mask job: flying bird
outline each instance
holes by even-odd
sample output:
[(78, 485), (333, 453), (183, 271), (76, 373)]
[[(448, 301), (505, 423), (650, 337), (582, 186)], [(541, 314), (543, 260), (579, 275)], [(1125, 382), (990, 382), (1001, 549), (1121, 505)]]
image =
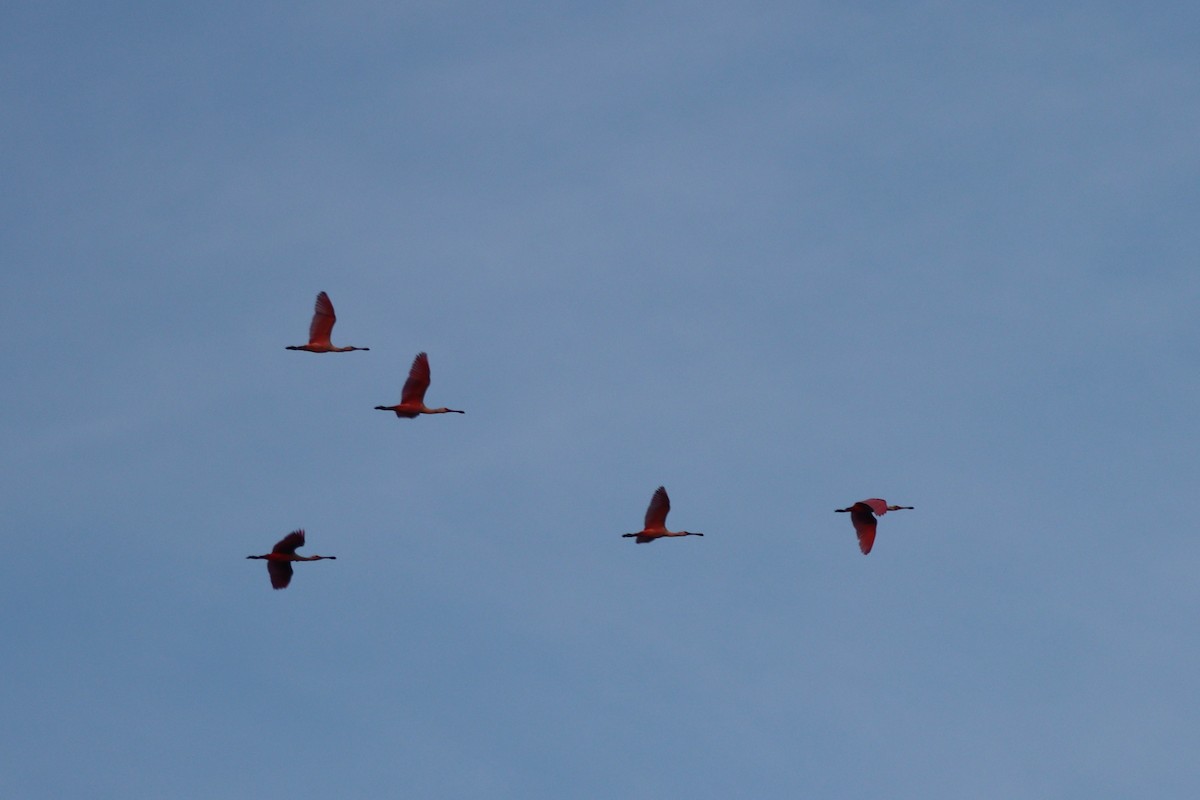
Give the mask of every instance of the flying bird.
[(703, 537), (703, 533), (683, 531), (673, 532), (667, 530), (665, 526), (667, 516), (670, 509), (670, 502), (665, 488), (661, 486), (654, 493), (646, 512), (643, 531), (623, 534), (623, 538), (635, 537), (638, 544), (651, 542), (658, 538), (687, 536), (692, 535)]
[(401, 401), (397, 406), (376, 406), (375, 410), (393, 411), (397, 417), (414, 418), (421, 414), (464, 413), (464, 411), (446, 408), (427, 408), (424, 403), (424, 396), (430, 384), (430, 368), (426, 352), (420, 352), (414, 359), (407, 379), (403, 387)]
[(290, 533), (274, 545), (271, 553), (264, 555), (255, 555), (247, 556), (248, 559), (264, 559), (268, 561), (267, 565), (272, 587), (277, 590), (286, 588), (289, 584), (293, 574), (292, 561), (313, 561), (327, 559), (336, 559), (336, 556), (323, 556), (319, 555), (301, 556), (296, 554), (296, 549), (305, 545), (305, 533), (303, 528)]
[(309, 340), (307, 344), (299, 346), (289, 346), (285, 349), (319, 353), (336, 352), (346, 352), (358, 350), (370, 350), (366, 347), (338, 347), (331, 344), (331, 332), (336, 321), (336, 317), (333, 306), (327, 294), (323, 291), (317, 295), (314, 307), (314, 314), (310, 325)]
[(843, 513), (848, 512), (851, 516), (851, 521), (856, 531), (861, 551), (865, 555), (870, 553), (875, 539), (877, 523), (876, 515), (882, 516), (889, 511), (902, 510), (912, 510), (913, 507), (894, 505), (888, 505), (885, 500), (876, 498), (860, 501), (847, 508), (837, 509), (836, 512)]

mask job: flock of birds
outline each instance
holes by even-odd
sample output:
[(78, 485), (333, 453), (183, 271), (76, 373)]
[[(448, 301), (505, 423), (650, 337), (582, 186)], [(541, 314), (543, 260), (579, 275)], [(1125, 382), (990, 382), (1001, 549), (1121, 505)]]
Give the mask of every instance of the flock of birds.
[[(423, 351), (415, 357), (402, 390), (400, 403), (390, 406), (376, 406), (374, 410), (393, 411), (397, 417), (414, 418), (422, 414), (466, 413), (458, 409), (426, 407), (424, 400), (431, 378), (428, 356)], [(305, 545), (305, 531), (301, 529), (290, 532), (274, 545), (271, 552), (263, 555), (251, 555), (246, 558), (266, 560), (272, 587), (277, 590), (288, 587), (293, 575), (292, 562), (336, 559), (336, 556), (300, 556), (295, 551)], [(319, 353), (366, 351), (371, 348), (350, 346), (339, 347), (332, 344), (331, 337), (336, 318), (333, 306), (327, 294), (322, 291), (317, 296), (307, 344), (286, 347), (291, 350)], [(880, 498), (870, 498), (835, 511), (849, 514), (862, 554), (869, 554), (874, 544), (878, 519), (889, 511), (912, 510), (912, 506), (890, 505)], [(643, 530), (622, 535), (626, 538), (634, 537), (637, 544), (652, 542), (660, 538), (691, 536), (704, 536), (703, 532), (671, 531), (666, 528), (666, 519), (670, 509), (670, 501), (666, 489), (660, 485), (655, 491), (645, 514)]]

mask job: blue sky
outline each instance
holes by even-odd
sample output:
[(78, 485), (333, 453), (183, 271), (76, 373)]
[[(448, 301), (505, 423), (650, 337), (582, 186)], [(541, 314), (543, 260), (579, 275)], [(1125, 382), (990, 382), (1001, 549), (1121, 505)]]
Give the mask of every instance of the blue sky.
[[(5, 558), (1, 563), (0, 795), (25, 798), (590, 797), (1184, 797), (1196, 791), (1199, 545), (1188, 521), (1197, 478), (1200, 59), (1194, 50), (1200, 15), (1187, 4), (717, 4), (247, 3), (192, 6), (13, 2), (0, 11), (3, 314)], [(429, 402), (468, 413), (403, 421), (371, 409), (396, 402), (409, 362), (424, 349), (433, 364)], [(327, 562), (299, 565), (291, 588), (273, 593), (257, 555), (297, 526)], [(339, 311), (334, 340), (372, 351), (320, 356), (283, 350), (304, 340), (314, 295), (324, 289)], [(841, 507), (874, 495), (917, 508), (882, 519), (874, 553), (864, 559)], [(627, 540), (660, 483), (672, 494), (670, 525), (707, 534), (640, 547)]]

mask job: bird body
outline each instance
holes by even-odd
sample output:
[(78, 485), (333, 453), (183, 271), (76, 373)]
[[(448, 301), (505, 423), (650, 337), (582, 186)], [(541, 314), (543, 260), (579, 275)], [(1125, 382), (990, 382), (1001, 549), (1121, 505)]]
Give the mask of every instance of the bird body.
[(431, 375), (428, 358), (426, 352), (420, 352), (414, 359), (407, 379), (402, 390), (401, 403), (391, 406), (376, 406), (375, 410), (393, 411), (397, 417), (414, 418), (422, 414), (465, 413), (464, 411), (446, 408), (430, 408), (424, 405), (424, 396), (430, 384)]
[(888, 505), (884, 499), (872, 498), (860, 501), (849, 507), (835, 510), (840, 513), (850, 513), (852, 523), (856, 531), (861, 552), (865, 555), (870, 553), (876, 536), (877, 519), (876, 515), (881, 517), (889, 511), (900, 510), (912, 510), (912, 507), (893, 505)]
[(314, 313), (310, 326), (309, 340), (307, 344), (299, 346), (289, 346), (285, 349), (319, 353), (336, 352), (346, 352), (358, 350), (370, 350), (366, 347), (356, 347), (352, 346), (340, 347), (334, 346), (331, 342), (331, 332), (336, 321), (336, 317), (333, 306), (327, 294), (323, 291), (318, 294), (315, 302)]
[(661, 486), (655, 492), (646, 511), (643, 530), (635, 533), (629, 533), (623, 534), (623, 538), (636, 537), (635, 541), (639, 544), (651, 542), (658, 538), (688, 536), (703, 536), (703, 533), (683, 531), (674, 532), (667, 530), (665, 523), (667, 515), (670, 509), (670, 502), (665, 488)]
[(287, 588), (294, 572), (290, 562), (299, 561), (312, 561), (328, 559), (336, 559), (336, 556), (323, 556), (319, 555), (303, 556), (296, 554), (296, 549), (305, 544), (305, 533), (303, 529), (298, 529), (290, 533), (274, 545), (272, 552), (264, 555), (255, 555), (247, 556), (248, 559), (261, 559), (269, 561), (267, 565), (272, 587), (277, 590)]

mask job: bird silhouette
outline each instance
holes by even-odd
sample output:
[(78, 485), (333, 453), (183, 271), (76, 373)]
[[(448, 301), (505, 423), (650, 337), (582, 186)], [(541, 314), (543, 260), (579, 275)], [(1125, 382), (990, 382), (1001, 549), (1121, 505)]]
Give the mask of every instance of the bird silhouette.
[(290, 582), (293, 574), (292, 561), (313, 561), (327, 559), (336, 559), (336, 556), (323, 556), (319, 555), (301, 556), (296, 554), (296, 549), (305, 545), (305, 533), (303, 529), (298, 529), (290, 533), (274, 545), (271, 553), (264, 555), (255, 555), (247, 556), (248, 559), (264, 559), (268, 561), (267, 565), (272, 587), (277, 590), (286, 588)]
[(365, 351), (371, 349), (366, 347), (339, 347), (332, 345), (331, 340), (332, 329), (336, 321), (336, 317), (333, 306), (327, 294), (323, 291), (317, 295), (314, 307), (314, 314), (310, 325), (309, 340), (307, 344), (299, 346), (289, 346), (285, 349), (319, 353), (336, 352), (346, 352), (358, 350)]
[(670, 508), (670, 503), (668, 495), (664, 487), (660, 486), (655, 492), (646, 511), (643, 530), (635, 533), (622, 534), (624, 538), (635, 537), (638, 544), (651, 542), (658, 538), (688, 536), (703, 536), (703, 533), (683, 531), (673, 532), (666, 529), (665, 524)]
[(840, 513), (850, 513), (852, 523), (856, 531), (861, 551), (864, 555), (869, 554), (873, 546), (876, 534), (877, 520), (876, 515), (882, 516), (889, 511), (900, 510), (912, 510), (912, 507), (893, 505), (888, 505), (885, 500), (876, 498), (859, 501), (850, 507), (834, 510)]
[(424, 403), (424, 396), (430, 384), (430, 368), (426, 352), (420, 352), (414, 359), (407, 379), (403, 387), (401, 401), (397, 406), (375, 406), (375, 410), (393, 411), (397, 417), (414, 418), (421, 414), (464, 413), (464, 411), (446, 408), (427, 408)]

